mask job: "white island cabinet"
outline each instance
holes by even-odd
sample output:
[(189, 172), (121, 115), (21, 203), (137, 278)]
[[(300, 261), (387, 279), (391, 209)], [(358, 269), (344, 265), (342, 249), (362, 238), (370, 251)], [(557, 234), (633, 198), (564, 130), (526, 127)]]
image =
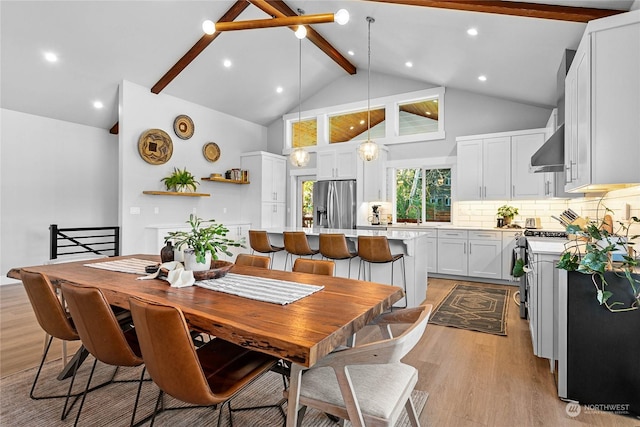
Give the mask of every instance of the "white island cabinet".
[[(426, 266), (428, 233), (413, 231), (336, 229), (316, 228), (286, 227), (266, 229), (272, 245), (283, 246), (283, 231), (302, 231), (306, 233), (311, 247), (315, 249), (319, 248), (319, 233), (344, 233), (352, 250), (356, 250), (358, 236), (386, 236), (389, 241), (390, 249), (392, 254), (403, 253), (405, 260), (406, 282), (406, 297), (395, 303), (394, 307), (402, 307), (406, 304), (409, 308), (420, 305), (426, 299), (427, 285), (427, 271)], [(391, 263), (387, 264), (372, 264), (371, 269), (372, 282), (391, 284)], [(402, 288), (402, 261), (394, 262), (394, 285)], [(348, 277), (348, 261), (339, 259), (336, 263), (336, 276)], [(273, 269), (280, 269), (284, 267), (286, 251), (277, 252), (273, 262)], [(360, 258), (356, 257), (351, 262), (351, 278), (357, 279)], [(319, 253), (313, 258), (320, 259)]]

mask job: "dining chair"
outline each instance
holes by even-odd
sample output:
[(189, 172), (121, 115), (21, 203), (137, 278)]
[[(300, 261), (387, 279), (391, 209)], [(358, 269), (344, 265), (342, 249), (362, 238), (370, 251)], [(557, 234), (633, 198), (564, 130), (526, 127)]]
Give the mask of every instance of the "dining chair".
[(299, 257), (304, 256), (308, 256), (312, 257), (320, 252), (319, 250), (310, 248), (306, 234), (301, 231), (286, 231), (283, 232), (284, 248), (287, 253), (285, 260), (284, 270), (288, 269), (287, 268), (288, 259), (291, 258), (293, 265), (293, 255), (297, 255)]
[(267, 256), (263, 256), (244, 254), (238, 254), (236, 258), (235, 264), (238, 265), (252, 266), (257, 267), (264, 268), (268, 269), (270, 267), (271, 259)]
[[(402, 267), (403, 289), (406, 296), (406, 268), (403, 254), (391, 254), (388, 240), (386, 236), (358, 236), (358, 255), (360, 258), (360, 263), (358, 273), (358, 279), (360, 279), (360, 273), (362, 268), (365, 281), (366, 279), (366, 265), (368, 262), (369, 272), (369, 280), (371, 280), (371, 264), (378, 264), (391, 263), (391, 280), (390, 284), (394, 285), (394, 265), (397, 260), (402, 260)], [(406, 309), (406, 302), (404, 307)]]
[[(415, 367), (402, 363), (401, 359), (419, 342), (423, 335), (432, 309), (431, 304), (384, 314), (375, 320), (382, 332), (383, 340), (333, 352), (323, 358), (311, 368), (303, 372), (300, 385), (300, 395), (299, 426), (308, 406), (342, 419), (348, 419), (354, 427), (367, 426), (394, 426), (403, 409), (406, 410), (411, 425), (416, 427), (420, 426), (411, 395), (418, 379), (418, 371)], [(410, 325), (399, 336), (393, 337), (391, 326), (400, 324)]]
[(276, 246), (271, 245), (266, 231), (262, 230), (249, 230), (249, 234), (250, 246), (252, 248), (252, 252), (266, 253), (271, 259), (271, 266), (273, 266), (273, 259), (275, 253), (284, 250), (284, 247)]
[(351, 265), (351, 260), (358, 256), (357, 251), (352, 251), (349, 249), (345, 235), (341, 233), (321, 233), (319, 236), (319, 246), (320, 254), (325, 258), (332, 260), (349, 260), (348, 277), (350, 277)]
[(323, 260), (318, 260), (299, 258), (295, 260), (295, 262), (292, 271), (294, 272), (298, 272), (314, 274), (332, 276), (334, 276), (335, 267), (335, 263), (333, 261)]
[[(31, 399), (38, 400), (42, 399), (65, 398), (61, 419), (65, 419), (80, 394), (71, 394), (77, 370), (73, 369), (73, 375), (66, 395), (57, 395), (35, 396), (35, 389), (53, 339), (55, 338), (65, 341), (79, 341), (80, 337), (68, 314), (65, 310), (52, 284), (46, 275), (41, 273), (31, 272), (22, 269), (20, 275), (29, 300), (36, 316), (38, 323), (48, 336), (43, 353), (42, 358), (34, 379), (29, 395)], [(70, 397), (75, 397), (74, 401), (68, 406)]]
[[(130, 299), (130, 307), (146, 367), (152, 379), (161, 390), (159, 394), (151, 421), (152, 426), (160, 407), (164, 393), (186, 403), (202, 406), (209, 406), (221, 403), (218, 420), (220, 426), (224, 404), (228, 405), (231, 425), (232, 416), (229, 400), (260, 376), (267, 372), (277, 363), (277, 359), (264, 353), (254, 351), (220, 339), (215, 338), (196, 350), (192, 343), (185, 317), (179, 308), (147, 301), (134, 297)], [(165, 408), (162, 404), (162, 410), (190, 408), (194, 406)]]
[(145, 372), (143, 367), (139, 380), (114, 380), (119, 367), (135, 367), (143, 365), (143, 361), (134, 327), (124, 331), (101, 290), (97, 288), (80, 286), (67, 283), (62, 283), (61, 289), (78, 332), (83, 344), (95, 359), (87, 381), (81, 402), (77, 412), (74, 426), (78, 424), (82, 410), (90, 385), (98, 361), (117, 367), (109, 383), (121, 383), (138, 382), (138, 387), (133, 409), (130, 425), (134, 425), (136, 411)]

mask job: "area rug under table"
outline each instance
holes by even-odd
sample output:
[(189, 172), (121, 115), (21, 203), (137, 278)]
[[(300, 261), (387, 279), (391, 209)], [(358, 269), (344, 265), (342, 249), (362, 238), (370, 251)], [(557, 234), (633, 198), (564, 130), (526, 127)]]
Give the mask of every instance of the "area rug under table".
[[(32, 368), (0, 379), (1, 406), (0, 411), (0, 427), (25, 426), (72, 426), (76, 414), (77, 402), (66, 421), (59, 420), (64, 399), (34, 400), (29, 399), (29, 391), (36, 371)], [(82, 412), (79, 425), (95, 427), (105, 426), (114, 427), (128, 427), (137, 387), (136, 382), (113, 384), (89, 393)], [(234, 398), (232, 402), (232, 408), (276, 404), (282, 397), (283, 382), (280, 375), (270, 372), (258, 379)], [(211, 408), (199, 408), (160, 413), (154, 425), (175, 427), (217, 426), (218, 411)], [(284, 419), (277, 407), (266, 409), (235, 412), (233, 418), (233, 426), (270, 427), (281, 427)], [(61, 368), (61, 361), (45, 363), (36, 394), (65, 393), (70, 380), (59, 381), (55, 379)], [(152, 412), (158, 392), (157, 386), (149, 381), (144, 383), (136, 419), (141, 419)], [(303, 427), (335, 427), (335, 423), (317, 410), (309, 409), (303, 421)], [(90, 355), (80, 368), (74, 387), (76, 392), (82, 390), (94, 359)], [(98, 363), (92, 384), (98, 384), (108, 378), (113, 371), (112, 367)], [(413, 390), (412, 397), (417, 413), (421, 413), (427, 401), (428, 392)], [(138, 379), (142, 368), (121, 368), (116, 379)], [(411, 425), (404, 411), (395, 427), (405, 427)], [(165, 401), (167, 407), (182, 406), (182, 403), (168, 397)], [(228, 411), (225, 407), (222, 426), (229, 426)], [(286, 402), (282, 407), (286, 412)]]
[(430, 323), (438, 325), (454, 327), (498, 335), (506, 336), (506, 322), (507, 310), (510, 291), (506, 289), (491, 288), (469, 285), (456, 284), (447, 296), (440, 304), (430, 318)]

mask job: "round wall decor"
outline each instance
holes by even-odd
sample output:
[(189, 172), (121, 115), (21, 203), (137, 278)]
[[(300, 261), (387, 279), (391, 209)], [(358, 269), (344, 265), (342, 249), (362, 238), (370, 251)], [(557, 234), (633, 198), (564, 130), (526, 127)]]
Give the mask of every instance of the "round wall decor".
[(173, 150), (173, 146), (171, 138), (167, 133), (160, 129), (149, 129), (141, 134), (139, 138), (138, 145), (139, 154), (147, 162), (154, 165), (158, 165), (166, 163), (171, 158)]
[(213, 162), (217, 161), (220, 157), (220, 149), (219, 147), (216, 143), (212, 142), (208, 142), (210, 143), (206, 143), (203, 147), (203, 154), (204, 156), (208, 161)]
[(195, 128), (194, 124), (192, 120), (189, 116), (185, 115), (178, 115), (174, 121), (174, 131), (179, 138), (184, 139), (188, 139), (192, 137), (194, 133)]

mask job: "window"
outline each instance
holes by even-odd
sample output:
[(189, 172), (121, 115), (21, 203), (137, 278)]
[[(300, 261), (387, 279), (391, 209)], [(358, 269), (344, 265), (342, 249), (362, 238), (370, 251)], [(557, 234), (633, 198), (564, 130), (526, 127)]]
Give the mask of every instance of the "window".
[(451, 222), (451, 169), (447, 168), (438, 169), (418, 168), (395, 169), (395, 211), (397, 223), (444, 222)]
[[(367, 138), (367, 126), (369, 117), (366, 109), (365, 111), (352, 112), (344, 114), (329, 116), (329, 127), (330, 135), (329, 144), (338, 143), (356, 140), (363, 140)], [(379, 108), (377, 109), (372, 109), (370, 113), (370, 124), (371, 122), (370, 134), (372, 139), (381, 138), (385, 136), (385, 108)]]
[(317, 145), (317, 118), (298, 121), (292, 123), (292, 144), (294, 148), (314, 146)]
[(398, 104), (399, 132), (399, 136), (406, 135), (412, 135), (417, 134), (439, 132), (439, 103), (437, 97), (432, 99), (425, 99), (408, 103), (404, 103)]

